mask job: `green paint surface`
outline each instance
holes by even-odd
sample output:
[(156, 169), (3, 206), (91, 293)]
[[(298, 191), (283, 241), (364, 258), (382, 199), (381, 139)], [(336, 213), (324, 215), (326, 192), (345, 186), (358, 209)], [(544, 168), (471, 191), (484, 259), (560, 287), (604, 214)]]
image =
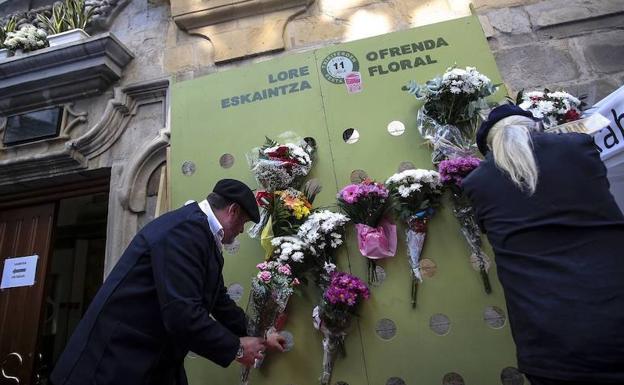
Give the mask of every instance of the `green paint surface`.
[[(288, 56), (175, 84), (172, 93), (172, 207), (178, 207), (189, 199), (202, 200), (219, 178), (236, 178), (256, 187), (245, 156), (252, 148), (262, 144), (266, 135), (273, 138), (286, 131), (315, 138), (318, 145), (317, 160), (310, 178), (317, 178), (324, 188), (315, 202), (315, 207), (334, 207), (337, 190), (349, 183), (352, 170), (363, 170), (371, 177), (382, 182), (396, 171), (401, 162), (411, 162), (418, 168), (432, 168), (429, 149), (423, 145), (415, 124), (419, 103), (400, 88), (410, 80), (426, 81), (452, 65), (473, 66), (497, 83), (502, 81), (476, 16), (460, 19), (324, 48), (307, 53)], [(483, 319), (487, 305), (505, 309), (503, 293), (494, 266), (489, 270), (494, 293), (484, 294), (479, 274), (469, 265), (468, 250), (446, 198), (444, 207), (432, 220), (422, 257), (434, 260), (438, 271), (420, 285), (416, 310), (410, 306), (410, 274), (406, 253), (404, 227), (399, 225), (399, 249), (396, 257), (379, 262), (386, 272), (385, 282), (372, 289), (372, 298), (361, 307), (361, 317), (355, 322), (347, 339), (347, 356), (337, 360), (332, 383), (344, 382), (350, 385), (383, 385), (392, 377), (400, 377), (407, 384), (442, 385), (445, 374), (455, 372), (463, 377), (465, 384), (482, 385), (501, 384), (502, 368), (516, 365), (514, 350), (508, 323), (499, 329), (490, 328)], [(289, 318), (285, 328), (294, 335), (295, 345), (289, 353), (269, 355), (262, 369), (253, 371), (251, 384), (311, 385), (318, 383), (322, 359), (321, 336), (312, 326), (311, 313), (320, 293), (310, 286), (291, 299), (288, 310)], [(251, 279), (264, 255), (258, 241), (242, 234), (240, 251), (234, 255), (225, 255), (225, 285), (240, 283), (245, 289), (240, 305), (246, 307)], [(225, 370), (202, 358), (188, 357), (186, 366), (190, 384), (238, 384), (240, 367), (236, 364)], [(332, 82), (323, 62), (341, 69), (341, 62), (328, 60), (339, 51), (347, 51), (357, 59), (363, 87), (362, 92), (350, 94), (344, 84)], [(339, 254), (339, 267), (366, 278), (367, 260), (358, 253), (353, 226), (348, 228), (348, 241)], [(429, 327), (430, 316), (443, 313), (451, 320), (449, 334), (437, 336)], [(377, 323), (382, 317), (394, 320), (397, 334), (390, 340), (382, 340), (375, 331)], [(403, 135), (391, 136), (386, 128), (390, 121), (402, 121), (407, 128)], [(432, 43), (422, 43), (424, 51), (413, 53), (412, 43), (431, 41), (438, 44), (440, 37), (448, 45), (426, 50)], [(360, 136), (356, 143), (348, 144), (343, 141), (343, 130), (355, 128)], [(231, 168), (222, 168), (218, 161), (223, 154), (231, 154), (235, 161)], [(183, 175), (183, 162), (193, 162), (196, 170), (192, 175)], [(406, 60), (420, 65), (409, 70)], [(503, 99), (502, 89), (494, 99)], [(485, 251), (494, 259), (489, 246)]]

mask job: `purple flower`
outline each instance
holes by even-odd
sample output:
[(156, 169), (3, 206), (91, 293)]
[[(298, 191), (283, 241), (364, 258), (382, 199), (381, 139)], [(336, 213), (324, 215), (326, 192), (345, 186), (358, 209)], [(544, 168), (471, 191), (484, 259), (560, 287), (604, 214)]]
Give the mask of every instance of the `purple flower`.
[(358, 304), (361, 299), (369, 299), (369, 291), (366, 285), (359, 278), (343, 272), (334, 272), (331, 276), (331, 281), (329, 287), (325, 290), (324, 298), (332, 304), (345, 304), (348, 306), (352, 307)]
[(358, 195), (358, 185), (352, 184), (345, 187), (341, 190), (339, 194), (339, 198), (350, 204), (355, 203), (353, 202), (357, 201)]
[(440, 163), (438, 168), (439, 170), (441, 182), (447, 184), (454, 184), (461, 187), (464, 178), (472, 171), (479, 166), (481, 160), (478, 158), (469, 156), (467, 157), (462, 157), (445, 160)]
[(352, 184), (345, 187), (338, 193), (338, 198), (349, 204), (357, 203), (361, 198), (365, 198), (369, 196), (376, 196), (386, 198), (389, 196), (389, 190), (382, 184), (377, 183), (370, 180), (366, 180), (358, 184)]

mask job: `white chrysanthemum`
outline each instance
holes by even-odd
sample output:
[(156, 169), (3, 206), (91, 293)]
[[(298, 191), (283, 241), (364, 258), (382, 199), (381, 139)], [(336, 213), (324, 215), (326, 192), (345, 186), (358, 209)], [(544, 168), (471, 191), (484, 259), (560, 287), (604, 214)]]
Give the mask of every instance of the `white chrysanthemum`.
[(280, 262), (285, 263), (289, 261), (299, 262), (303, 262), (305, 254), (305, 252), (311, 251), (307, 244), (299, 238), (294, 236), (286, 236), (282, 237), (276, 237), (271, 240), (271, 244), (275, 247), (273, 253), (273, 254)]
[(542, 100), (537, 103), (537, 109), (538, 109), (544, 114), (548, 114), (552, 113), (555, 109), (554, 107), (554, 103), (552, 101)]
[(342, 213), (335, 213), (328, 210), (323, 210), (312, 213), (307, 219), (299, 228), (298, 233), (298, 237), (304, 241), (315, 253), (323, 250), (327, 247), (328, 235), (331, 239), (330, 244), (332, 248), (338, 247), (342, 242), (341, 230), (350, 219)]
[(409, 169), (393, 175), (387, 179), (386, 183), (387, 185), (394, 184), (410, 185), (414, 183), (428, 184), (434, 186), (441, 186), (440, 178), (439, 173), (433, 170), (419, 169)]
[(543, 92), (539, 91), (530, 91), (532, 92), (527, 92), (523, 94), (523, 100), (529, 100), (535, 98), (541, 99), (545, 96)]
[(473, 67), (466, 67), (466, 69), (454, 68), (450, 68), (442, 75), (442, 85), (448, 88), (449, 92), (456, 94), (478, 94), (485, 88), (491, 85), (491, 80), (486, 76), (480, 73)]
[(566, 101), (571, 103), (577, 106), (581, 103), (579, 99), (568, 93), (563, 91), (557, 91), (555, 92), (551, 92), (546, 95), (550, 98), (557, 99), (561, 99), (565, 102)]

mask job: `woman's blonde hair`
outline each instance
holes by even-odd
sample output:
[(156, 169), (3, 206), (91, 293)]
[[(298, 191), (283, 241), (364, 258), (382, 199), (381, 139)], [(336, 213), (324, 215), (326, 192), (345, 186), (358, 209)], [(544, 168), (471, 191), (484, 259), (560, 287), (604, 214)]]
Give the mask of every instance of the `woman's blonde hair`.
[(497, 167), (507, 174), (515, 185), (520, 189), (527, 192), (531, 195), (535, 192), (538, 179), (538, 171), (533, 150), (533, 144), (531, 136), (531, 132), (536, 129), (536, 123), (530, 118), (518, 115), (514, 115), (503, 119), (496, 123), (491, 129), (487, 137), (487, 142), (492, 151), (494, 160)]

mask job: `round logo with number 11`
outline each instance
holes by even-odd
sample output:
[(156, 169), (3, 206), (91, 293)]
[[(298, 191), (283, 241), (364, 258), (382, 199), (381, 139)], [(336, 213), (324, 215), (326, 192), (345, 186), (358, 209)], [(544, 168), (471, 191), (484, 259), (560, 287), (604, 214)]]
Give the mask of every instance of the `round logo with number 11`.
[(351, 53), (347, 51), (335, 51), (327, 56), (323, 61), (321, 65), (321, 71), (325, 79), (335, 84), (344, 84), (345, 75), (349, 73), (359, 71), (359, 63), (356, 57)]

